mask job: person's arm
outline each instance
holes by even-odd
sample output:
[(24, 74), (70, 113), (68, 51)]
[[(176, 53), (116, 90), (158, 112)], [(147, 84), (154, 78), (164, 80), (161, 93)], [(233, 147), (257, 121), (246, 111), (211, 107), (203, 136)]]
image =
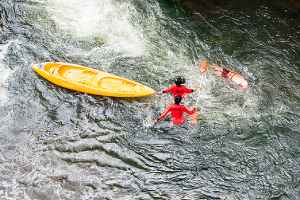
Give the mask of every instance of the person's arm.
[(157, 122), (158, 122), (165, 119), (168, 115), (170, 112), (170, 108), (172, 107), (168, 107), (159, 117), (157, 120)]
[(196, 124), (197, 123), (197, 119), (198, 115), (197, 111), (195, 107), (194, 108), (190, 110), (188, 109), (184, 106), (184, 113), (185, 111), (188, 115), (189, 113), (189, 115), (192, 119), (192, 124)]
[(184, 86), (183, 85), (184, 93), (188, 94), (194, 92), (194, 90), (189, 88), (187, 88)]
[(196, 112), (196, 108), (194, 108), (190, 110), (184, 106), (183, 107), (183, 112), (185, 112), (190, 115), (194, 114)]
[(172, 87), (167, 88), (162, 91), (162, 93), (170, 93), (173, 89), (174, 86), (170, 86)]

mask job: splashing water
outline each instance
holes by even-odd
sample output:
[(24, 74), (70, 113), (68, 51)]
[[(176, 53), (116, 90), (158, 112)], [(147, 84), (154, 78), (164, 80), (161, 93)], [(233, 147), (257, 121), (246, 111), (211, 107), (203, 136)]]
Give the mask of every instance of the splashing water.
[(70, 0), (66, 1), (54, 0), (49, 0), (48, 3), (47, 9), (51, 17), (57, 24), (60, 28), (75, 37), (89, 39), (93, 37), (100, 37), (104, 43), (105, 48), (118, 52), (126, 53), (130, 56), (138, 56), (143, 55), (144, 51), (143, 41), (143, 37), (140, 33), (138, 27), (134, 26), (131, 22), (130, 16), (136, 11), (133, 9), (127, 9), (132, 8), (127, 1), (120, 2), (116, 2), (112, 0), (103, 0), (99, 1), (95, 0)]
[(0, 75), (1, 73), (0, 80), (0, 105), (6, 103), (8, 99), (7, 89), (8, 85), (8, 80), (9, 76), (14, 72), (8, 68), (5, 63), (4, 60), (7, 54), (8, 49), (11, 43), (11, 41), (4, 45), (1, 45), (0, 48)]
[[(0, 106), (0, 199), (79, 199), (189, 199), (193, 200), (204, 199), (298, 199), (299, 160), (299, 94), (297, 86), (299, 73), (297, 52), (300, 44), (297, 38), (296, 22), (289, 18), (283, 18), (267, 8), (261, 8), (252, 13), (228, 9), (207, 18), (202, 12), (199, 21), (195, 22), (170, 1), (145, 0), (46, 0), (14, 1), (0, 0), (0, 9), (5, 8), (0, 17), (1, 28), (0, 37), (9, 40), (18, 39), (18, 47), (6, 44), (0, 46), (0, 69), (1, 97), (10, 102), (8, 106)], [(32, 71), (29, 64), (54, 60), (92, 66), (138, 81), (159, 91), (172, 84), (172, 78), (179, 74), (186, 77), (188, 87), (204, 87), (184, 99), (183, 103), (189, 107), (196, 105), (200, 110), (200, 119), (197, 126), (169, 127), (169, 120), (153, 125), (154, 120), (174, 98), (167, 95), (138, 99), (124, 99), (87, 95), (60, 88), (44, 80)], [(206, 79), (201, 79), (198, 67), (194, 65), (204, 58), (242, 73), (252, 85), (246, 93), (238, 92), (212, 73), (208, 73)], [(10, 77), (11, 71), (8, 67), (19, 72)]]

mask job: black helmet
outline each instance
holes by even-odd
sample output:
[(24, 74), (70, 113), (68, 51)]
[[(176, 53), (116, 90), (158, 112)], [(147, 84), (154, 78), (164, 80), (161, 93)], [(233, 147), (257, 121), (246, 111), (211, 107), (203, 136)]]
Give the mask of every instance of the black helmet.
[(181, 76), (177, 76), (177, 78), (176, 76), (174, 81), (177, 86), (182, 85), (180, 84), (185, 84), (185, 78)]
[(174, 100), (176, 105), (177, 103), (177, 105), (180, 104), (180, 103), (182, 99), (182, 97), (180, 96), (175, 96)]

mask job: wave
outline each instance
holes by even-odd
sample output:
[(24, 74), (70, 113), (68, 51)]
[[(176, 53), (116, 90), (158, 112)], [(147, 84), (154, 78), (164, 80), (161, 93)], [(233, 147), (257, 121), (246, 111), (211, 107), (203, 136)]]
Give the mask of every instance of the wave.
[(92, 37), (101, 39), (104, 43), (104, 47), (118, 52), (127, 54), (130, 56), (141, 56), (144, 52), (144, 46), (143, 37), (138, 26), (135, 26), (131, 21), (131, 16), (136, 12), (133, 5), (125, 1), (100, 0), (102, 1), (92, 0), (87, 1), (83, 0), (71, 0), (67, 1), (53, 0), (48, 0), (47, 10), (50, 16), (61, 30), (65, 31), (75, 37), (88, 39)]
[(7, 80), (10, 75), (11, 75), (13, 71), (6, 66), (5, 62), (5, 58), (7, 54), (8, 49), (11, 43), (11, 41), (6, 44), (2, 45), (0, 45), (0, 75), (1, 73), (0, 80), (0, 105), (2, 105), (7, 102), (8, 98), (8, 84)]

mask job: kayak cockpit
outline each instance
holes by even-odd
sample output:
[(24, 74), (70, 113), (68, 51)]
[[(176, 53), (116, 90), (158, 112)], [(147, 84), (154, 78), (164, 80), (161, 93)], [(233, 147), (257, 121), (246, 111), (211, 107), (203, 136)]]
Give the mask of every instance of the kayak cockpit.
[(104, 89), (118, 92), (135, 92), (140, 91), (141, 87), (137, 84), (128, 80), (121, 79), (117, 77), (104, 77), (99, 79), (98, 78), (97, 84), (99, 87)]

